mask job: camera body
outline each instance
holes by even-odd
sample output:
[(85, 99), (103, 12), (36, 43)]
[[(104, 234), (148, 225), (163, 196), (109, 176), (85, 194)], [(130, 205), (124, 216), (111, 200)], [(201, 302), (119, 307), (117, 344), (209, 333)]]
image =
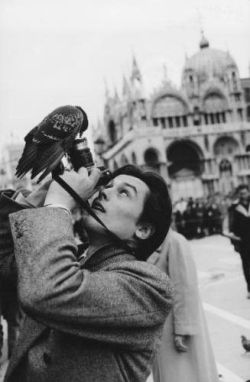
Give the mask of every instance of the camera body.
[[(73, 145), (69, 153), (69, 158), (74, 170), (77, 171), (82, 167), (86, 168), (90, 171), (92, 167), (96, 166), (95, 165), (91, 151), (88, 146), (86, 138), (81, 138), (75, 140)], [(102, 166), (97, 167), (101, 170), (101, 175), (99, 180), (96, 187), (104, 185), (108, 183), (112, 177), (112, 175), (110, 171)]]

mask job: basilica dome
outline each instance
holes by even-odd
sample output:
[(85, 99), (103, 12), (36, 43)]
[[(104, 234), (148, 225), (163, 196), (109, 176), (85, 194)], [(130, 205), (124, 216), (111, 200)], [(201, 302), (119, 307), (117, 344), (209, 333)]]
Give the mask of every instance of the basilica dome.
[(188, 77), (191, 81), (191, 76), (197, 78), (199, 85), (211, 79), (217, 79), (224, 82), (226, 81), (226, 73), (228, 73), (228, 70), (238, 70), (235, 62), (231, 55), (227, 52), (222, 51), (217, 49), (210, 48), (209, 42), (203, 35), (200, 44), (200, 50), (195, 54), (189, 58), (186, 59), (185, 65), (183, 71), (183, 81)]

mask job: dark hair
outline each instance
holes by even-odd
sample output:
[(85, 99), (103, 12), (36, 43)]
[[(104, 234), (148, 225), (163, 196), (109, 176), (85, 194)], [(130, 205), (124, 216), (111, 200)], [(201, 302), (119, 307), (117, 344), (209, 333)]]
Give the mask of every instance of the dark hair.
[(159, 175), (151, 171), (145, 171), (133, 165), (126, 165), (114, 171), (112, 177), (113, 178), (119, 175), (129, 175), (137, 178), (143, 181), (149, 188), (150, 192), (145, 201), (143, 211), (138, 221), (152, 224), (155, 230), (155, 231), (148, 239), (142, 240), (138, 239), (135, 254), (138, 260), (146, 260), (162, 243), (169, 229), (171, 222), (172, 206), (167, 186), (165, 180)]
[(238, 193), (242, 190), (247, 189), (245, 190), (249, 190), (249, 188), (247, 184), (242, 184), (238, 186), (237, 189), (237, 193)]

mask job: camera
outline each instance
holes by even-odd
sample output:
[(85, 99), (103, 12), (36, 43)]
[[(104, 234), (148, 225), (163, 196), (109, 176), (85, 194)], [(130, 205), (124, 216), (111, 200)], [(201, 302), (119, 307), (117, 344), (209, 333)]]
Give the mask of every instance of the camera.
[[(88, 148), (87, 140), (86, 138), (83, 138), (79, 139), (75, 139), (75, 140), (71, 149), (69, 153), (69, 158), (71, 163), (74, 170), (77, 171), (82, 167), (86, 168), (90, 171), (92, 167), (96, 166), (95, 165), (91, 151), (89, 147)], [(101, 171), (101, 175), (96, 187), (100, 186), (105, 185), (109, 182), (112, 177), (112, 175), (110, 171), (104, 167), (102, 166), (98, 166), (97, 168)]]

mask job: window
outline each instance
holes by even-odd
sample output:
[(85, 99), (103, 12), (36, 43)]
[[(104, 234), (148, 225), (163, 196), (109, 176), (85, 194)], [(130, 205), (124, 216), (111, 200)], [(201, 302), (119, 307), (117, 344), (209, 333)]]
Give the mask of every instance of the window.
[(250, 121), (250, 105), (248, 106), (247, 107), (247, 121)]
[(176, 121), (176, 126), (179, 127), (180, 127), (180, 117), (177, 116), (175, 119)]
[(173, 126), (173, 121), (172, 117), (168, 117), (168, 123), (170, 128), (174, 127)]
[(153, 118), (153, 124), (154, 126), (158, 126), (158, 119), (157, 118)]
[(250, 102), (250, 88), (246, 88), (244, 89), (245, 95), (245, 100), (246, 102)]
[(239, 109), (237, 110), (239, 119), (242, 120), (243, 118), (243, 114), (242, 109)]
[(183, 122), (183, 126), (186, 126), (184, 127), (188, 126), (187, 119), (187, 117), (185, 116), (182, 117)]
[(208, 122), (208, 116), (205, 112), (204, 117), (205, 123), (207, 126)]
[(163, 129), (165, 129), (166, 128), (165, 119), (166, 118), (160, 118), (161, 124)]

